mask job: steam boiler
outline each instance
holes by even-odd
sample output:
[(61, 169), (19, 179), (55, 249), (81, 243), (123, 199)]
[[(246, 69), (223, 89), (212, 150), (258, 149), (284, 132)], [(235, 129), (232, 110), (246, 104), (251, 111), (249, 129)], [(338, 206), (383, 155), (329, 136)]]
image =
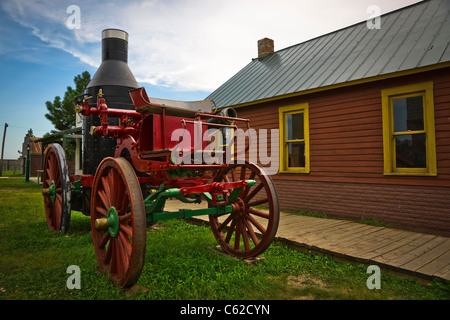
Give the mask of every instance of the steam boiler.
[[(115, 109), (135, 110), (129, 94), (129, 90), (138, 88), (139, 86), (135, 78), (128, 65), (128, 33), (122, 30), (114, 29), (106, 29), (102, 31), (102, 60), (101, 64), (87, 87), (87, 92), (88, 96), (93, 97), (88, 101), (92, 106), (96, 106), (98, 92), (102, 90), (104, 96), (108, 98), (108, 108)], [(116, 145), (116, 140), (110, 137), (103, 137), (96, 135), (90, 135), (90, 129), (94, 126), (100, 126), (100, 117), (96, 115), (89, 115), (84, 118), (82, 130), (82, 144), (83, 148), (82, 152), (83, 174), (94, 174), (99, 164), (105, 157), (114, 156)], [(108, 119), (110, 125), (118, 125), (120, 119), (116, 118)]]

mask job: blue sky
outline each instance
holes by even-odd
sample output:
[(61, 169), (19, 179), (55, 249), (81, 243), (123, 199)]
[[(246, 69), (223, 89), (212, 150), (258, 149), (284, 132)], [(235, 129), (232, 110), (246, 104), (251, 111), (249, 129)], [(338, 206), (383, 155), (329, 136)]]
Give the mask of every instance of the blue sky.
[[(278, 50), (368, 19), (372, 15), (367, 10), (370, 5), (378, 5), (382, 14), (418, 2), (417, 0), (249, 0), (130, 0), (126, 1), (54, 0), (0, 0), (0, 133), (3, 138), (4, 123), (8, 123), (5, 144), (4, 159), (18, 158), (24, 137), (30, 127), (38, 138), (53, 129), (52, 124), (43, 116), (47, 111), (44, 102), (53, 100), (56, 95), (63, 96), (67, 86), (74, 86), (73, 78), (87, 69), (92, 77), (101, 61), (101, 30), (108, 28), (118, 28), (129, 32), (129, 65), (137, 80), (151, 97), (182, 100), (196, 100), (203, 99), (257, 56), (257, 40), (266, 37), (273, 39)], [(66, 25), (75, 12), (66, 9), (75, 4), (80, 10), (80, 29), (71, 29)]]

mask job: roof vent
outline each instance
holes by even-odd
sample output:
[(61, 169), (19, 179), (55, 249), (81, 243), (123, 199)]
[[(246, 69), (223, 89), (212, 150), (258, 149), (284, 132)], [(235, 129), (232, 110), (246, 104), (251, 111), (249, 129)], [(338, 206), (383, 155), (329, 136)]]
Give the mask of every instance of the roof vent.
[(274, 42), (272, 39), (266, 38), (262, 38), (264, 39), (258, 40), (258, 59), (262, 59), (274, 52)]

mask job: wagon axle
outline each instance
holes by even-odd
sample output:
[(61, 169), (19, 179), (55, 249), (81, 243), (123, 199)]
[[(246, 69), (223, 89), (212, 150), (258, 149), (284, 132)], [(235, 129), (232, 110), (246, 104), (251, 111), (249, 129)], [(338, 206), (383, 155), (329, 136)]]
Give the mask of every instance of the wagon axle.
[(107, 216), (106, 218), (100, 218), (95, 220), (95, 228), (98, 230), (103, 230), (107, 228), (109, 232), (109, 233), (112, 237), (116, 237), (118, 235), (119, 231), (119, 220), (117, 211), (115, 207), (111, 206), (108, 211)]
[[(233, 202), (237, 200), (237, 194), (241, 191), (243, 187), (252, 186), (257, 182), (254, 180), (241, 181), (228, 183), (220, 183), (214, 182), (209, 184), (193, 187), (173, 188), (165, 190), (156, 191), (144, 200), (147, 222), (154, 222), (167, 219), (176, 218), (191, 218), (194, 216), (223, 214), (233, 212), (235, 207)], [(209, 204), (211, 208), (199, 209), (195, 210), (189, 209), (181, 209), (175, 212), (163, 212), (166, 200), (171, 197), (174, 197), (181, 201), (188, 203), (201, 203), (200, 197), (203, 197)], [(194, 200), (189, 200), (183, 196), (194, 196)], [(218, 203), (218, 198), (223, 202)], [(222, 195), (222, 198), (218, 197)]]
[[(228, 189), (235, 187), (235, 192), (239, 191), (242, 186), (253, 186), (257, 181), (253, 180), (248, 181), (241, 181), (233, 183), (212, 183), (209, 185), (187, 188), (173, 188), (162, 191), (155, 198), (155, 195), (144, 200), (147, 222), (155, 222), (161, 220), (176, 218), (191, 218), (194, 216), (204, 215), (223, 214), (231, 212), (242, 213), (242, 209), (245, 205), (241, 199), (235, 199), (237, 203), (232, 203), (227, 206), (223, 204), (219, 207), (214, 207), (206, 209), (195, 210), (189, 209), (181, 209), (175, 212), (162, 212), (166, 201), (169, 197), (173, 197), (197, 194), (202, 191), (202, 195), (213, 203), (213, 197), (210, 192), (219, 190), (223, 192)], [(95, 219), (95, 228), (98, 230), (108, 230), (112, 237), (117, 237), (119, 228), (119, 220), (117, 211), (115, 207), (111, 206), (108, 211), (106, 217)], [(226, 199), (234, 199), (235, 197), (227, 198)]]

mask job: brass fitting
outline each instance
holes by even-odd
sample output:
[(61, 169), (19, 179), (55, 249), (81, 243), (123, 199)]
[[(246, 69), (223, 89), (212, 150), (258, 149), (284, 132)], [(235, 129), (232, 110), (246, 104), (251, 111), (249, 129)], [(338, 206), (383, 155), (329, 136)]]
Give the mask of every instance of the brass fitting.
[(108, 222), (107, 218), (100, 218), (95, 220), (95, 228), (98, 230), (106, 229), (108, 226)]

